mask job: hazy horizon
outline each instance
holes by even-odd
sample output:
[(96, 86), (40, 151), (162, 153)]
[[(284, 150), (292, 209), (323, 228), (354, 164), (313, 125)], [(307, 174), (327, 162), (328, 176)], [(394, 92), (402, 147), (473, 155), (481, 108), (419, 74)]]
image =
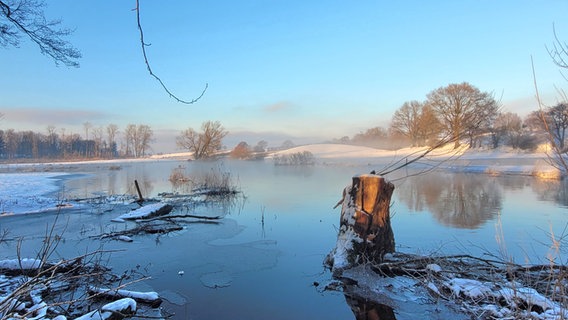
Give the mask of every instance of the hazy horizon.
[(219, 121), (231, 135), (224, 143), (229, 147), (243, 140), (254, 146), (261, 138), (273, 145), (288, 139), (296, 143), (319, 142), (356, 134), (377, 126), (387, 127), (394, 111), (407, 101), (424, 100), (428, 92), (452, 83), (468, 82), (482, 91), (491, 92), (503, 106), (503, 111), (515, 112), (522, 116), (537, 108), (531, 63), (532, 56), (541, 96), (547, 106), (558, 102), (557, 90), (566, 83), (547, 51), (554, 43), (553, 24), (560, 40), (568, 39), (568, 23), (564, 17), (568, 2), (550, 1), (486, 1), (432, 2), (410, 1), (386, 3), (371, 1), (356, 3), (303, 2), (222, 1), (215, 4), (179, 2), (140, 2), (140, 10), (149, 59), (153, 69), (176, 95), (183, 99), (198, 97), (205, 85), (209, 86), (202, 99), (190, 106), (175, 102), (148, 73), (142, 56), (133, 2), (103, 0), (88, 4), (71, 0), (46, 3), (45, 14), (50, 19), (62, 18), (63, 26), (75, 30), (68, 40), (83, 53), (79, 68), (58, 67), (25, 37), (18, 48), (0, 47), (0, 112), (4, 114), (0, 129), (31, 130), (44, 133), (49, 126), (84, 135), (83, 123), (89, 121), (95, 128), (113, 123), (123, 128), (128, 124), (147, 124), (155, 133), (154, 153), (175, 151), (175, 135), (190, 127), (198, 130), (204, 121)]

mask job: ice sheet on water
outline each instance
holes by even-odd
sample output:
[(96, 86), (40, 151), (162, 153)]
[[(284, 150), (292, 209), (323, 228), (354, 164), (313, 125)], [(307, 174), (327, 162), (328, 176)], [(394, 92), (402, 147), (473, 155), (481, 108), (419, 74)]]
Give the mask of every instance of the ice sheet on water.
[(211, 288), (218, 288), (227, 287), (231, 285), (233, 278), (228, 272), (224, 271), (218, 271), (220, 272), (215, 272), (204, 274), (200, 277), (200, 280), (204, 286)]
[(165, 291), (160, 291), (159, 294), (162, 298), (170, 303), (177, 305), (184, 305), (188, 302), (187, 298), (180, 294), (176, 292), (169, 290), (163, 290)]
[(50, 173), (0, 173), (0, 214), (18, 214), (36, 212), (40, 212), (46, 210), (53, 209), (61, 202), (55, 197), (48, 197), (47, 195), (58, 190), (57, 182), (60, 180), (55, 178), (66, 174), (52, 172)]

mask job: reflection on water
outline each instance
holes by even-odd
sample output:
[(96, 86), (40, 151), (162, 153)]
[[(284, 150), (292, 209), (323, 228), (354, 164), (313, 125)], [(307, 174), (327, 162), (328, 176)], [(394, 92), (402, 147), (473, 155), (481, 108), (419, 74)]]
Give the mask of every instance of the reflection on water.
[(555, 202), (564, 207), (568, 207), (568, 179), (564, 179), (562, 180), (537, 180), (533, 185), (533, 189), (536, 194), (538, 194), (538, 199), (541, 201), (551, 201)]
[(447, 174), (439, 173), (416, 176), (398, 186), (396, 190), (399, 200), (405, 204), (413, 211), (429, 211), (441, 224), (454, 227), (474, 229), (485, 222), (494, 218), (501, 209), (502, 201), (501, 189), (497, 186), (495, 181), (490, 179), (486, 175), (462, 174)]
[(346, 293), (345, 298), (347, 303), (350, 307), (354, 314), (356, 320), (396, 320), (395, 312), (392, 308), (386, 305), (377, 303), (369, 300), (354, 296), (348, 295)]
[(518, 176), (512, 176), (494, 177), (482, 174), (450, 173), (437, 172), (432, 174), (414, 176), (404, 180), (397, 185), (395, 195), (410, 211), (428, 211), (441, 224), (452, 227), (468, 229), (475, 229), (487, 222), (495, 219), (497, 214), (503, 210), (503, 193), (507, 191), (517, 191), (529, 187), (537, 195), (537, 199), (544, 202), (554, 202), (561, 206), (568, 207), (568, 180), (544, 180), (530, 177)]

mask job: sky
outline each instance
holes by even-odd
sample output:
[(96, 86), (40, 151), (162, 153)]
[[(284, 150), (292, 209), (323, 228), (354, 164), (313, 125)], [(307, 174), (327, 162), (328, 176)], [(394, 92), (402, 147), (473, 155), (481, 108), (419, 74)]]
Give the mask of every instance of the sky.
[(554, 44), (553, 25), (560, 40), (568, 39), (568, 0), (549, 0), (373, 1), (222, 0), (208, 1), (140, 1), (141, 18), (149, 61), (154, 71), (174, 94), (185, 100), (197, 98), (207, 83), (208, 88), (197, 104), (185, 105), (172, 100), (146, 69), (141, 51), (133, 0), (102, 0), (92, 1), (60, 0), (47, 2), (46, 17), (63, 20), (63, 26), (75, 30), (68, 40), (82, 53), (79, 69), (57, 65), (24, 37), (19, 48), (0, 47), (0, 112), (4, 114), (0, 129), (31, 130), (47, 133), (48, 126), (83, 135), (85, 121), (97, 127), (113, 123), (123, 128), (128, 124), (147, 124), (153, 129), (156, 140), (152, 147), (155, 153), (176, 151), (175, 137), (188, 128), (198, 129), (205, 120), (219, 121), (231, 134), (223, 141), (229, 148), (243, 140), (254, 146), (261, 139), (276, 147), (288, 138), (297, 144), (323, 141), (353, 135), (376, 126), (387, 127), (394, 112), (406, 101), (424, 100), (429, 92), (452, 83), (467, 82), (494, 95), (506, 111), (515, 112), (522, 116), (537, 108), (531, 63), (532, 56), (540, 93), (546, 105), (559, 102), (557, 91), (568, 85), (546, 51)]

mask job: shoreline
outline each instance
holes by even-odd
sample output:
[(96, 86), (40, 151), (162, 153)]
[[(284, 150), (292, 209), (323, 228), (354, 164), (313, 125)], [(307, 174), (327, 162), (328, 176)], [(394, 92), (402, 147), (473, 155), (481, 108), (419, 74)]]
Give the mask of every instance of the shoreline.
[[(477, 173), (493, 175), (516, 175), (531, 176), (543, 179), (561, 179), (562, 175), (560, 170), (552, 165), (546, 153), (542, 152), (525, 152), (494, 150), (472, 150), (467, 148), (455, 149), (446, 147), (435, 150), (412, 166), (420, 168), (434, 167), (442, 170), (454, 172)], [(388, 164), (407, 159), (412, 159), (424, 152), (427, 148), (405, 148), (397, 150), (383, 150), (359, 146), (332, 144), (311, 144), (269, 153), (266, 159), (270, 160), (276, 155), (285, 155), (308, 151), (313, 154), (317, 165), (362, 166), (378, 166)], [(120, 170), (120, 164), (143, 162), (182, 161), (190, 161), (191, 153), (184, 152), (149, 156), (142, 158), (133, 158), (57, 161), (13, 163), (0, 163), (0, 173), (46, 172), (63, 171), (77, 171), (80, 167), (92, 165), (108, 165), (110, 169)], [(222, 160), (233, 160), (222, 156)]]

